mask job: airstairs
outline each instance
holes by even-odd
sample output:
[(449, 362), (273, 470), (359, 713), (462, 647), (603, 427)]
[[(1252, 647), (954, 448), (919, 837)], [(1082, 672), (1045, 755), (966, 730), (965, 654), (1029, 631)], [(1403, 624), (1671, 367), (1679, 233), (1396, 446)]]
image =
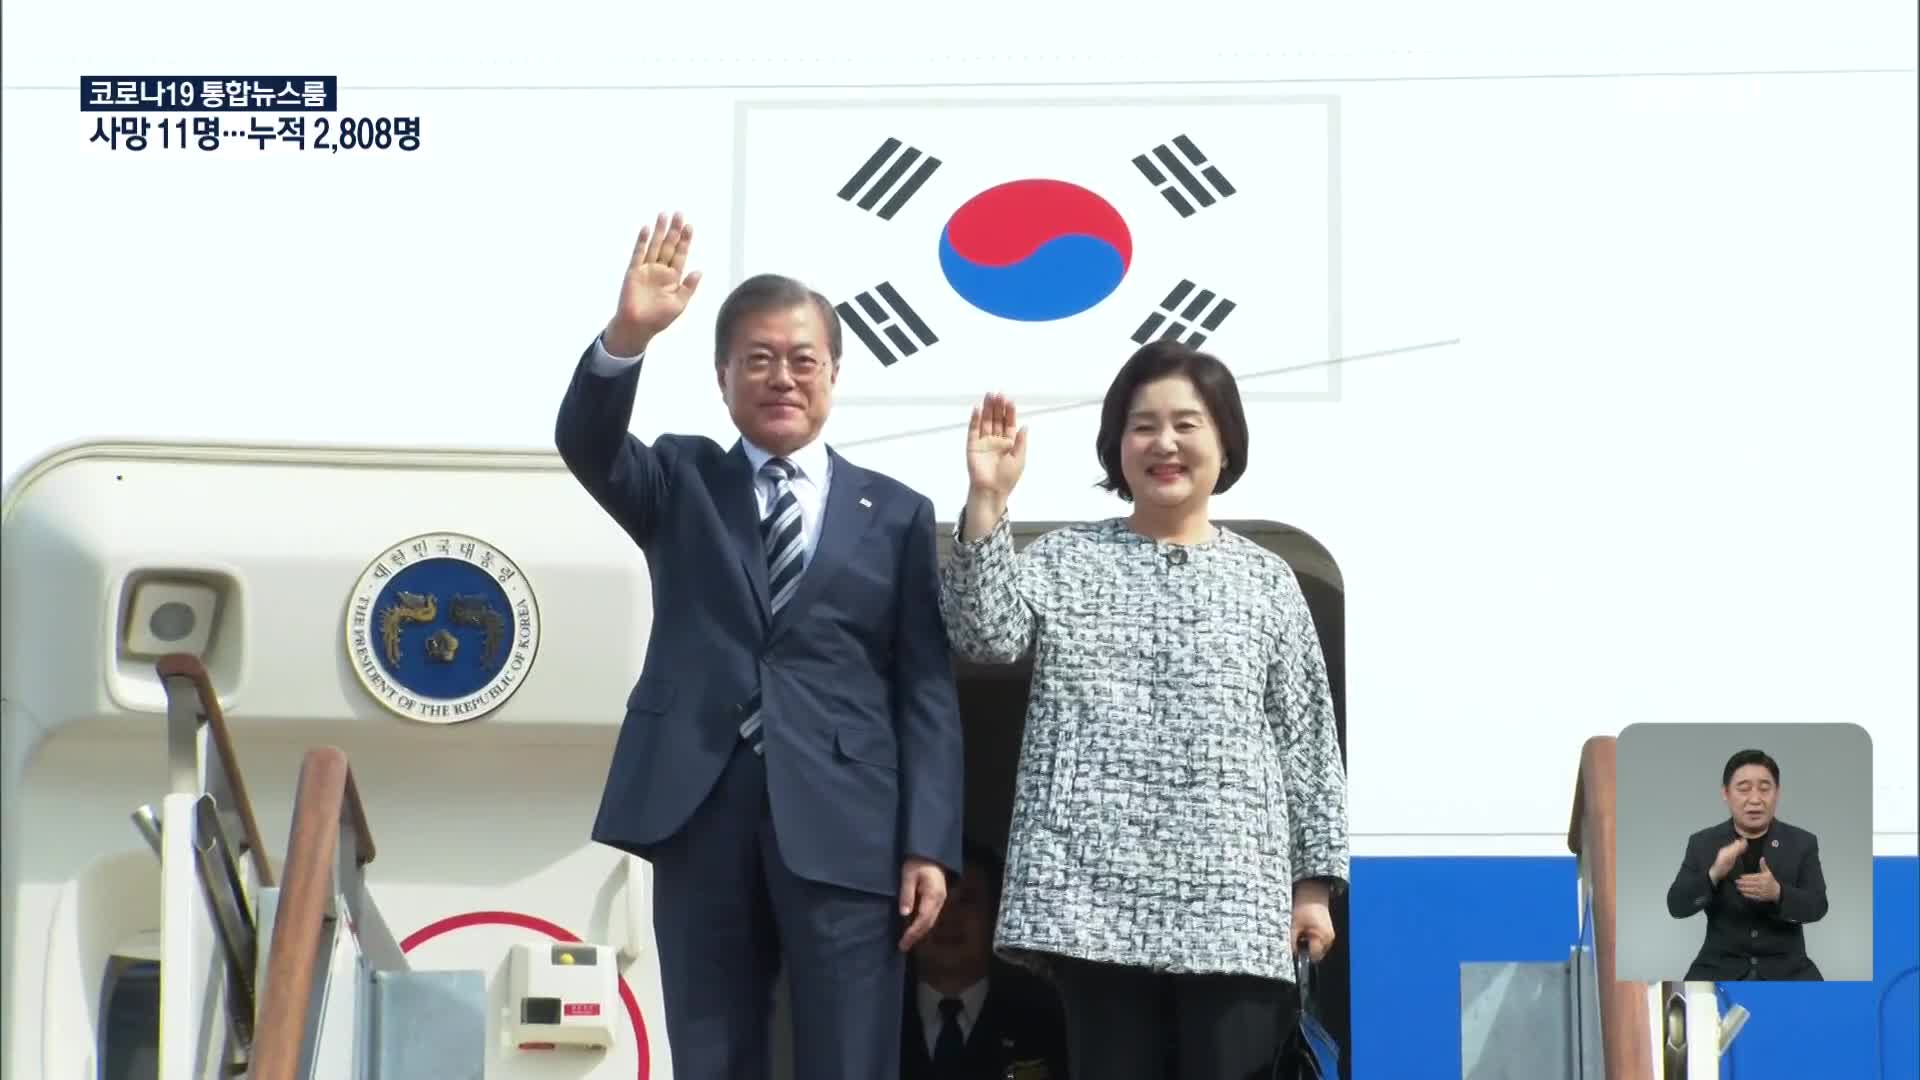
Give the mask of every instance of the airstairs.
[(1721, 1016), (1714, 983), (1634, 983), (1614, 980), (1615, 879), (1615, 738), (1597, 737), (1587, 741), (1581, 755), (1568, 840), (1579, 867), (1579, 934), (1567, 960), (1560, 962), (1463, 964), (1461, 975), (1462, 1080), (1719, 1080), (1722, 1056), (1748, 1018), (1742, 1007)]
[[(347, 757), (332, 747), (308, 750), (300, 767), (283, 875), (275, 880), (219, 702), (198, 659), (176, 654), (157, 663), (166, 692), (170, 792), (133, 812), (133, 823), (161, 858), (162, 896), (159, 1080), (247, 1077), (256, 1080), (479, 1080), (487, 1070), (489, 994), (481, 971), (413, 970), (369, 894), (364, 871), (377, 850)], [(1601, 736), (1583, 747), (1568, 844), (1579, 861), (1580, 933), (1564, 962), (1467, 964), (1461, 968), (1462, 1076), (1467, 1080), (1708, 1080), (1720, 1076), (1720, 1057), (1746, 1017), (1743, 1009), (1722, 1018), (1713, 984), (1642, 984), (1614, 981), (1614, 739)]]
[(406, 1078), (477, 1080), (485, 1074), (488, 996), (483, 972), (412, 970), (367, 891), (364, 870), (376, 850), (346, 755), (329, 747), (308, 751), (302, 760), (283, 876), (276, 882), (249, 800), (225, 720), (205, 670), (194, 656), (161, 658), (157, 667), (166, 690), (170, 789), (158, 805), (135, 809), (132, 819), (162, 861), (159, 1080), (247, 1077), (257, 1080), (402, 1080)]

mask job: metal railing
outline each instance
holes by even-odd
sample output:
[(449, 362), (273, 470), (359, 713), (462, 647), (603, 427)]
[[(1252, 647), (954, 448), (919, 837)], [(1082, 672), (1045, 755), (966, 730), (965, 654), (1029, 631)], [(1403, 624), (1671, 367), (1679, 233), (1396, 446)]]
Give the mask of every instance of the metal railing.
[[(367, 893), (363, 867), (375, 857), (375, 847), (347, 756), (336, 748), (318, 748), (306, 753), (300, 771), (284, 876), (275, 907), (250, 1078), (257, 1080), (303, 1080), (316, 1074), (316, 1063), (354, 1052), (351, 1030), (363, 1020), (354, 991), (366, 970), (406, 970), (407, 959)], [(346, 1028), (329, 1030), (326, 1024), (336, 1008), (346, 1021)], [(347, 991), (335, 998), (327, 992), (332, 980)], [(344, 964), (355, 966), (353, 971), (338, 970)]]
[(1592, 977), (1596, 980), (1605, 1080), (1656, 1080), (1654, 1049), (1646, 1003), (1648, 990), (1644, 984), (1618, 981), (1615, 977), (1616, 884), (1615, 835), (1616, 794), (1615, 781), (1616, 740), (1608, 735), (1587, 740), (1581, 751), (1568, 836), (1569, 849), (1578, 857), (1583, 918), (1590, 916), (1593, 930)]
[[(256, 1003), (254, 978), (258, 944), (254, 918), (254, 891), (273, 884), (273, 872), (236, 757), (225, 717), (204, 666), (191, 654), (163, 656), (155, 665), (166, 695), (166, 743), (170, 783), (159, 809), (150, 804), (133, 810), (132, 823), (160, 857), (163, 896), (161, 979), (162, 1080), (197, 1080), (245, 1064), (252, 1039)], [(208, 998), (222, 1002), (227, 1031), (209, 1030), (215, 1023)]]

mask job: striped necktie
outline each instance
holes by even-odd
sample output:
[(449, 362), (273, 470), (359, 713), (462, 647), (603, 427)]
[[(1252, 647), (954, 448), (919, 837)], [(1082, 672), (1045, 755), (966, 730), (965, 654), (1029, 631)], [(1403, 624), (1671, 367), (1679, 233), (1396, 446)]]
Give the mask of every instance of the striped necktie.
[(768, 562), (768, 587), (772, 611), (778, 613), (793, 595), (805, 564), (803, 516), (791, 482), (798, 470), (785, 458), (771, 458), (760, 471), (774, 483), (775, 495), (772, 507), (762, 523), (761, 531)]
[[(791, 481), (797, 473), (796, 467), (784, 458), (771, 458), (759, 471), (774, 483), (775, 495), (772, 506), (761, 525), (761, 533), (768, 563), (768, 589), (772, 611), (777, 614), (792, 597), (797, 588), (806, 561), (804, 520)], [(764, 753), (760, 695), (757, 691), (748, 708), (748, 716), (738, 729), (756, 754)]]

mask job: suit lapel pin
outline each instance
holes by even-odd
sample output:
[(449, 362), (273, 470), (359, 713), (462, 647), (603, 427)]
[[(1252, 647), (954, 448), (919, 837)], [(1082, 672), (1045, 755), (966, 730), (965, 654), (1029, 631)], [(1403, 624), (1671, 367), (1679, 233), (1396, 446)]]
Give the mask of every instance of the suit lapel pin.
[(866, 497), (861, 497), (858, 504), (864, 508), (871, 508), (871, 503)]
[(1779, 846), (1779, 842), (1777, 838), (1771, 840), (1771, 846), (1776, 848)]

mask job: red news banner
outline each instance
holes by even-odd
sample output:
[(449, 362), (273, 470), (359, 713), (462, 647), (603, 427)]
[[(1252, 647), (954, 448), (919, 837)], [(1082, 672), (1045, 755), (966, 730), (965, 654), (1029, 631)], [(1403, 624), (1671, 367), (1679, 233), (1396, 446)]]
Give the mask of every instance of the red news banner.
[(90, 76), (81, 78), (81, 111), (94, 119), (88, 145), (99, 144), (106, 150), (191, 149), (210, 151), (251, 142), (261, 151), (273, 146), (329, 152), (390, 150), (411, 151), (420, 148), (420, 117), (339, 115), (337, 76)]

